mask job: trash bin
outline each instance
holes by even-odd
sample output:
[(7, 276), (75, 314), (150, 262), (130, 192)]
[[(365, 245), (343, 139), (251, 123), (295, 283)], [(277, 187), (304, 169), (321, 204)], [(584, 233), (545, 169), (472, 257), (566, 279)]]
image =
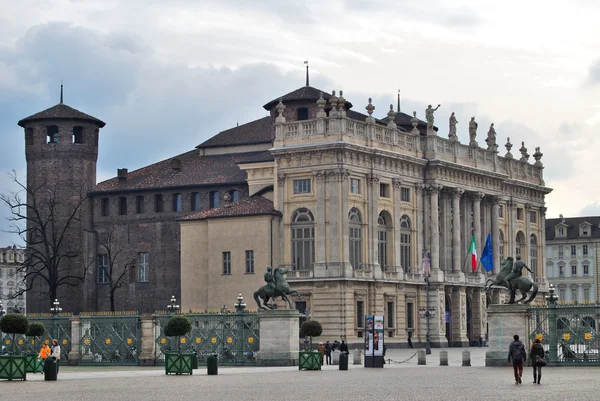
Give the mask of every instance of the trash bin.
[(348, 370), (348, 355), (346, 352), (342, 352), (339, 357), (339, 370)]
[(210, 375), (217, 375), (218, 373), (218, 357), (215, 355), (209, 355), (207, 359), (207, 374)]
[(55, 356), (51, 355), (45, 359), (44, 364), (44, 379), (48, 381), (51, 380), (57, 380), (57, 361)]
[(196, 353), (195, 352), (192, 356), (192, 369), (198, 369), (198, 358)]

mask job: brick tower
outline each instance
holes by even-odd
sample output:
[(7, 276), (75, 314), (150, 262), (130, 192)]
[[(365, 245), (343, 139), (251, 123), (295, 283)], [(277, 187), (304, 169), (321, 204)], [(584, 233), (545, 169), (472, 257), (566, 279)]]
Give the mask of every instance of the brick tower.
[[(34, 199), (39, 203), (43, 200), (55, 199), (55, 205), (53, 215), (59, 226), (67, 221), (73, 213), (74, 206), (79, 204), (81, 197), (96, 185), (96, 167), (98, 152), (99, 129), (105, 126), (104, 122), (64, 104), (61, 84), (60, 103), (50, 108), (23, 119), (17, 124), (24, 128), (26, 145), (25, 152), (27, 163), (27, 184), (29, 189), (44, 188), (33, 196), (28, 194), (27, 201), (30, 206)], [(70, 255), (60, 260), (58, 280), (70, 274), (79, 275), (90, 259), (86, 256), (88, 232), (91, 228), (91, 204), (86, 200), (79, 208), (64, 237), (64, 247), (60, 255), (64, 255), (66, 249)], [(57, 288), (56, 294), (48, 293), (49, 286), (45, 279), (34, 279), (32, 283), (33, 287), (27, 296), (27, 312), (49, 312), (53, 296), (59, 299), (63, 311), (76, 313), (88, 309), (85, 284), (76, 280), (70, 280), (71, 285), (62, 285)], [(41, 206), (37, 209), (50, 216), (48, 207)], [(36, 224), (28, 221), (27, 228), (30, 229)], [(93, 276), (93, 265), (87, 272)], [(44, 262), (38, 261), (39, 269)], [(35, 246), (42, 246), (39, 240)], [(46, 234), (52, 232), (46, 229)]]

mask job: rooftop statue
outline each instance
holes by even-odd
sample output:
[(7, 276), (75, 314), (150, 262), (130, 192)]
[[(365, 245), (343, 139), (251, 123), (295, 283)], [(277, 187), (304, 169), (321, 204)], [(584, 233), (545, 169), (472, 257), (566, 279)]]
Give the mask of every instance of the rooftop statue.
[[(287, 302), (290, 309), (293, 309), (290, 301), (288, 295), (294, 295), (301, 297), (298, 291), (291, 289), (288, 282), (283, 277), (289, 270), (278, 267), (274, 269), (270, 266), (268, 266), (264, 275), (264, 279), (267, 284), (259, 288), (253, 295), (258, 307), (263, 310), (274, 309), (274, 305), (269, 303), (269, 299), (275, 299), (276, 297), (280, 297)], [(262, 298), (262, 305), (260, 301)]]
[(427, 124), (427, 129), (429, 130), (433, 130), (434, 124), (434, 113), (441, 105), (437, 104), (439, 105), (434, 109), (431, 105), (428, 105), (428, 107), (425, 112), (426, 116)]
[(478, 124), (475, 120), (475, 117), (472, 117), (469, 123), (469, 128), (470, 146), (477, 146), (476, 137), (477, 132)]
[[(513, 265), (513, 257), (508, 257), (502, 262), (500, 271), (495, 278), (489, 278), (486, 282), (484, 288), (486, 292), (490, 291), (492, 286), (502, 286), (506, 288), (510, 291), (510, 300), (506, 303), (511, 304), (520, 303), (527, 304), (534, 300), (538, 292), (538, 284), (527, 277), (522, 275), (522, 269), (525, 268), (532, 273), (532, 272), (521, 259), (520, 255), (517, 255), (515, 263)], [(515, 296), (518, 289), (521, 293), (521, 298), (515, 302)], [(531, 291), (531, 295), (527, 298), (528, 292)]]
[(449, 139), (453, 140), (457, 140), (456, 126), (458, 122), (455, 116), (456, 115), (453, 111), (449, 119)]

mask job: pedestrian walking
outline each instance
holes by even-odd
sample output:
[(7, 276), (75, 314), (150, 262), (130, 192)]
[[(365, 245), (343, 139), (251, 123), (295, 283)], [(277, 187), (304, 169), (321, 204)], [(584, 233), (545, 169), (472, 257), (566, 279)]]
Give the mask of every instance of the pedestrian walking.
[(320, 360), (322, 366), (324, 362), (324, 358), (325, 348), (323, 342), (320, 342), (317, 348), (317, 349), (320, 353)]
[(61, 356), (61, 348), (59, 344), (57, 339), (53, 339), (52, 342), (51, 352), (50, 354), (56, 358), (57, 372), (58, 375), (59, 367), (59, 363)]
[(510, 364), (512, 362), (515, 380), (515, 384), (521, 384), (522, 382), (521, 378), (523, 371), (523, 365), (526, 360), (526, 353), (524, 345), (519, 339), (519, 337), (516, 333), (513, 337), (514, 341), (510, 344), (508, 354), (508, 360)]
[(331, 359), (332, 347), (329, 341), (326, 341), (325, 346), (325, 351), (326, 363), (327, 365), (331, 365), (332, 363)]
[(533, 374), (534, 384), (540, 384), (542, 373), (542, 367), (546, 365), (545, 356), (545, 352), (540, 339), (536, 338), (534, 341), (530, 351), (530, 357), (531, 363), (533, 370)]
[(408, 344), (411, 349), (413, 348), (412, 339), (412, 331), (409, 331), (408, 334)]

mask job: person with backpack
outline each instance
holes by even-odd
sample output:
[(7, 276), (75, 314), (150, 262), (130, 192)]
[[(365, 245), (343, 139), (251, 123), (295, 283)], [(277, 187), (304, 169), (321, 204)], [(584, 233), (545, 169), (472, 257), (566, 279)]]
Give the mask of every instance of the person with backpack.
[(531, 363), (533, 370), (533, 374), (534, 384), (540, 384), (542, 367), (546, 365), (545, 356), (545, 352), (540, 340), (537, 337), (534, 341), (530, 351), (530, 357)]
[(511, 363), (512, 362), (514, 373), (515, 380), (515, 384), (522, 384), (521, 376), (522, 378), (523, 368), (524, 363), (526, 360), (526, 353), (524, 345), (519, 339), (519, 335), (515, 334), (513, 337), (514, 341), (510, 344), (508, 354), (508, 362)]

